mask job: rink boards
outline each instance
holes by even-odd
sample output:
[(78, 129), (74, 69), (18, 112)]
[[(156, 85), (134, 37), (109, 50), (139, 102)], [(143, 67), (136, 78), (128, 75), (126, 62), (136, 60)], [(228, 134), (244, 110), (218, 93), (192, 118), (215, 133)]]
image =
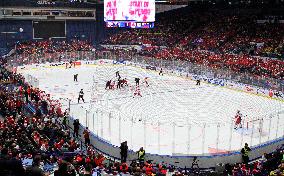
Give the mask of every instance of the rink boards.
[[(138, 149), (142, 144), (150, 153), (167, 154), (178, 154), (222, 153), (241, 148), (245, 142), (255, 145), (277, 138), (284, 133), (283, 114), (283, 99), (271, 97), (258, 89), (255, 94), (248, 86), (235, 83), (228, 83), (223, 80), (202, 78), (201, 87), (195, 86), (195, 80), (197, 76), (164, 69), (164, 76), (157, 75), (160, 69), (134, 63), (120, 62), (109, 60), (99, 60), (97, 61), (85, 61), (71, 69), (66, 69), (63, 63), (57, 63), (26, 66), (18, 69), (39, 78), (40, 88), (48, 92), (56, 99), (71, 99), (71, 114), (74, 118), (78, 118), (83, 125), (87, 126), (99, 136), (111, 144), (118, 145), (124, 140), (129, 140), (132, 149)], [(114, 73), (118, 70), (132, 80), (136, 77), (150, 77), (150, 88), (141, 87), (143, 98), (133, 98), (133, 90), (111, 91), (104, 91), (105, 81), (114, 77)], [(234, 117), (237, 110), (248, 116), (243, 119), (243, 126), (248, 129), (234, 130)], [(77, 104), (78, 91), (84, 87), (86, 103)], [(79, 83), (73, 83), (73, 73), (79, 73)], [(257, 119), (263, 119), (261, 125)], [(100, 104), (92, 103), (99, 100)], [(62, 102), (63, 105), (67, 106), (67, 102)], [(147, 138), (150, 133), (153, 138)], [(93, 87), (95, 82), (97, 88)]]

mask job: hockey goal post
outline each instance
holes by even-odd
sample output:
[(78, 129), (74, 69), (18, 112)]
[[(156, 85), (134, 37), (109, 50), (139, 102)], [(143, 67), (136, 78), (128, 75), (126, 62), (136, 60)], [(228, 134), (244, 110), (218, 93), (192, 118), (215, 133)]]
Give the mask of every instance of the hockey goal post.
[(244, 120), (244, 122), (243, 126), (248, 130), (250, 129), (256, 132), (261, 133), (263, 132), (263, 118), (254, 118), (252, 119), (248, 118)]

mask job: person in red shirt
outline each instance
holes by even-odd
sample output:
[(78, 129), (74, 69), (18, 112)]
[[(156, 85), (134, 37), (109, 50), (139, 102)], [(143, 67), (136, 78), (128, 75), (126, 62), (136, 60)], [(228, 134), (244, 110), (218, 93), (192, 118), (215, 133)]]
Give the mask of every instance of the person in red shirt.
[(32, 88), (28, 87), (27, 92), (30, 97), (31, 94), (31, 89)]
[(236, 116), (235, 114), (235, 125), (234, 129), (241, 128), (242, 128), (242, 115), (238, 109)]
[(167, 174), (167, 169), (165, 165), (161, 164), (159, 164), (158, 167), (160, 174), (165, 175)]
[(98, 155), (94, 160), (96, 166), (102, 167), (103, 165), (103, 161), (104, 163), (105, 158), (102, 154), (98, 154)]
[(9, 125), (14, 125), (14, 121), (15, 123), (13, 116), (11, 116), (7, 118), (7, 121)]
[(80, 154), (75, 157), (75, 161), (78, 165), (82, 164), (83, 160), (83, 158)]
[(146, 164), (144, 167), (146, 175), (148, 176), (152, 175), (153, 171), (152, 164)]
[(88, 164), (92, 163), (91, 162), (91, 159), (88, 155), (85, 159), (85, 163)]
[(85, 141), (85, 145), (90, 145), (90, 136), (89, 131), (87, 126), (83, 133)]
[(120, 171), (124, 173), (125, 175), (128, 171), (128, 167), (127, 163), (122, 163), (122, 165), (120, 167)]
[(59, 117), (63, 117), (63, 113), (62, 112), (61, 107), (57, 107), (56, 109), (56, 113)]
[(17, 111), (20, 115), (22, 105), (22, 101), (18, 99), (16, 102), (16, 105)]

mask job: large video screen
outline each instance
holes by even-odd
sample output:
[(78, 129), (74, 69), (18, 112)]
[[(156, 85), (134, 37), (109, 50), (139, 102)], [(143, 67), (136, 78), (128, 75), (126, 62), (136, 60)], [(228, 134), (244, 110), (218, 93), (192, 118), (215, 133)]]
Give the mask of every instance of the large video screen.
[(155, 0), (104, 0), (104, 20), (105, 22), (110, 21), (125, 21), (144, 22), (154, 22), (155, 20)]
[(106, 22), (106, 27), (111, 28), (154, 28), (154, 22), (137, 22), (121, 21), (112, 21), (110, 22)]
[(33, 21), (34, 38), (36, 39), (41, 38), (39, 39), (57, 38), (62, 38), (66, 37), (65, 30), (65, 21)]

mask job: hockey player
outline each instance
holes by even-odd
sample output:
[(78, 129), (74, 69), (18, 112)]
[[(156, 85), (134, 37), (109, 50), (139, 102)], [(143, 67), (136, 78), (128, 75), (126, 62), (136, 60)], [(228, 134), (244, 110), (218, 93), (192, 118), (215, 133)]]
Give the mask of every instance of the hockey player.
[(197, 79), (196, 81), (196, 85), (200, 85), (200, 81), (201, 83), (200, 79)]
[(239, 110), (238, 110), (235, 116), (235, 125), (234, 129), (242, 128), (242, 115)]
[(121, 89), (119, 88), (123, 87), (122, 82), (123, 81), (119, 79), (117, 85), (117, 89)]
[(111, 81), (112, 80), (110, 80), (106, 82), (106, 86), (105, 89), (110, 89)]
[(283, 97), (280, 92), (281, 91), (278, 91), (274, 93), (275, 96), (279, 98), (283, 98)]
[(114, 87), (115, 85), (115, 81), (113, 81), (110, 83), (110, 87), (108, 88), (112, 89), (116, 88)]
[(122, 85), (124, 86), (128, 86), (128, 82), (126, 78), (125, 77), (122, 81)]
[(119, 71), (116, 72), (116, 78), (117, 76), (119, 81), (121, 78)]
[(133, 98), (136, 96), (138, 96), (142, 97), (140, 89), (139, 85), (138, 87), (137, 85), (134, 93)]
[(148, 78), (149, 77), (145, 77), (144, 80), (145, 83), (147, 87), (149, 87)]
[(85, 102), (84, 99), (84, 93), (82, 88), (79, 93), (78, 102), (78, 104), (81, 98), (83, 102)]
[(75, 74), (74, 77), (74, 82), (78, 82), (78, 74)]
[(163, 71), (161, 67), (159, 74), (160, 75), (164, 76), (163, 75)]
[(69, 68), (72, 68), (73, 61), (70, 61), (69, 66)]
[(135, 78), (135, 80), (136, 86), (139, 86), (140, 78)]

